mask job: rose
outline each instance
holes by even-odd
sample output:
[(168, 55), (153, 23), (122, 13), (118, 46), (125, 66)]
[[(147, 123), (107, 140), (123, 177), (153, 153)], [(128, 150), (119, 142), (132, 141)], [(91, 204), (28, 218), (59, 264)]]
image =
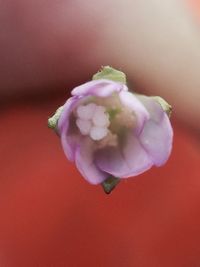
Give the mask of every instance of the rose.
[(105, 75), (105, 67), (102, 72), (98, 73), (93, 80), (77, 87), (72, 90), (72, 97), (68, 99), (62, 108), (60, 108), (56, 114), (56, 128), (61, 140), (62, 147), (67, 158), (75, 163), (82, 176), (91, 184), (98, 184), (106, 181), (108, 177), (118, 177), (122, 179), (135, 176), (144, 172), (153, 166), (161, 166), (166, 162), (171, 152), (173, 134), (171, 125), (166, 111), (169, 111), (169, 106), (165, 101), (160, 98), (143, 96), (129, 92), (124, 80), (119, 78), (113, 70), (111, 72), (115, 76)]

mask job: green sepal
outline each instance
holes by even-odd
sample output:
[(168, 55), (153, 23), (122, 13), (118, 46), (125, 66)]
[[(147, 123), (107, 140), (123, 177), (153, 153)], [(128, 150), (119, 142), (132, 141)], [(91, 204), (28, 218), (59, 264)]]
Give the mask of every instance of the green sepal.
[(169, 117), (171, 116), (172, 110), (172, 106), (168, 103), (162, 98), (159, 96), (152, 96), (152, 97), (162, 108), (166, 113), (168, 116)]
[(120, 82), (121, 83), (126, 84), (126, 75), (124, 73), (109, 66), (103, 66), (100, 70), (100, 71), (93, 75), (92, 80), (105, 79), (111, 80), (116, 82)]
[(104, 190), (104, 191), (106, 194), (110, 194), (112, 191), (117, 185), (120, 181), (120, 178), (116, 178), (116, 177), (111, 176), (109, 177), (103, 182), (102, 181), (102, 186)]
[(48, 127), (52, 129), (56, 130), (57, 123), (63, 110), (63, 106), (62, 106), (58, 108), (53, 116), (48, 119)]

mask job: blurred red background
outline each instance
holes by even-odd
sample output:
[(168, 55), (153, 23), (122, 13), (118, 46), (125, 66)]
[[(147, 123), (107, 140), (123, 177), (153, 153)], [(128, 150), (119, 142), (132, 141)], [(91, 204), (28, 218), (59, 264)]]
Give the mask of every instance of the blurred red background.
[[(47, 128), (47, 118), (64, 101), (63, 94), (54, 99), (44, 95), (38, 98), (11, 101), (1, 108), (0, 187), (0, 267), (58, 267), (65, 266), (76, 267), (80, 266), (151, 267), (200, 267), (200, 181), (199, 166), (200, 162), (199, 143), (195, 135), (177, 121), (173, 120), (175, 136), (172, 156), (166, 165), (161, 168), (154, 168), (148, 172), (133, 179), (121, 182), (111, 195), (105, 195), (100, 186), (92, 186), (85, 182), (73, 165), (67, 161), (62, 150), (57, 136)], [(71, 84), (77, 82), (71, 77)]]

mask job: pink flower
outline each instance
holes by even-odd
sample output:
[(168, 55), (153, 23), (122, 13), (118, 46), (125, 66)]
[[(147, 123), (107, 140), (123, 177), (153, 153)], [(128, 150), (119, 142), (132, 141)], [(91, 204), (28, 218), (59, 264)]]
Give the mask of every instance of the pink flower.
[(140, 174), (150, 169), (153, 165), (158, 166), (165, 164), (171, 152), (173, 135), (172, 128), (168, 116), (156, 99), (156, 98), (131, 93), (125, 84), (107, 79), (98, 79), (86, 83), (77, 87), (72, 90), (72, 96), (59, 111), (57, 126), (57, 131), (60, 136), (63, 149), (66, 156), (70, 161), (74, 161), (78, 169), (84, 178), (91, 184), (99, 184), (105, 181), (109, 177), (129, 178)]

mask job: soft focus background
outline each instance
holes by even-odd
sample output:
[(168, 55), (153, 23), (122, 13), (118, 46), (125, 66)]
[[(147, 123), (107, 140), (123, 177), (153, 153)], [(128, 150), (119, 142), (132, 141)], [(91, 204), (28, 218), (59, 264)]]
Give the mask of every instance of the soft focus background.
[[(101, 1), (61, 0), (1, 0), (0, 5), (0, 107), (1, 114), (0, 135), (1, 140), (0, 153), (0, 267), (83, 267), (87, 266), (110, 267), (200, 267), (200, 261), (200, 144), (199, 140), (200, 120), (200, 1), (170, 0), (166, 1), (150, 0)], [(66, 160), (57, 137), (47, 126), (47, 118), (68, 98), (73, 87), (88, 80), (101, 66), (108, 64), (127, 72), (130, 87), (147, 94), (159, 94), (172, 103), (174, 110), (172, 121), (175, 133), (173, 153), (167, 164), (161, 168), (155, 168), (140, 176), (120, 183), (111, 195), (105, 195), (101, 187), (89, 185), (80, 175), (74, 166)]]

